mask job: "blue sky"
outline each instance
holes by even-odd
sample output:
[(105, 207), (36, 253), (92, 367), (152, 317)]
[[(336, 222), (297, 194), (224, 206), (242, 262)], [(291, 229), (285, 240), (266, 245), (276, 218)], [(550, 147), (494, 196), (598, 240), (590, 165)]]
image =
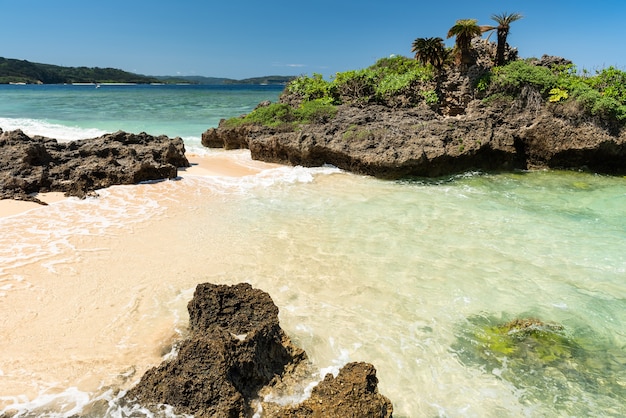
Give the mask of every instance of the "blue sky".
[[(411, 42), (418, 37), (444, 36), (457, 19), (474, 18), (481, 24), (492, 24), (490, 17), (494, 13), (521, 12), (525, 18), (512, 24), (508, 43), (519, 48), (520, 56), (560, 55), (573, 61), (581, 69), (594, 70), (614, 66), (626, 71), (626, 49), (623, 33), (626, 22), (626, 0), (585, 2), (556, 0), (482, 0), (466, 1), (454, 0), (434, 2), (389, 0), (383, 1), (321, 0), (302, 2), (291, 0), (246, 1), (238, 0), (217, 1), (211, 0), (0, 0), (0, 56), (66, 66), (112, 67), (147, 75), (200, 75), (217, 77), (242, 78), (274, 74), (289, 75), (320, 73), (328, 77), (340, 71), (367, 67), (380, 58), (395, 54), (411, 56)], [(453, 45), (452, 38), (445, 43)]]

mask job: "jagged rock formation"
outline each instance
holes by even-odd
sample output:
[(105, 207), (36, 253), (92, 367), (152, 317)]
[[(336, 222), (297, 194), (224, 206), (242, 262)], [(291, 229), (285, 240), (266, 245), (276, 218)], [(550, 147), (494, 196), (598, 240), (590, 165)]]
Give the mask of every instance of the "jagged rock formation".
[(145, 133), (135, 134), (118, 132), (93, 139), (88, 139), (63, 143), (54, 139), (37, 136), (31, 138), (19, 130), (4, 133), (0, 128), (0, 199), (37, 200), (31, 194), (41, 192), (58, 191), (70, 196), (83, 197), (97, 189), (119, 184), (134, 184), (143, 181), (177, 177), (177, 167), (188, 167), (189, 163), (185, 156), (185, 148), (181, 138), (155, 137)]
[(276, 405), (264, 403), (263, 410), (266, 416), (274, 418), (313, 418), (318, 417), (333, 418), (356, 417), (372, 417), (388, 418), (392, 416), (393, 408), (391, 402), (377, 391), (377, 385), (376, 370), (370, 363), (349, 363), (341, 369), (336, 377), (329, 373), (313, 390), (310, 398), (297, 405), (280, 407)]
[[(180, 343), (177, 356), (146, 372), (139, 384), (130, 390), (124, 398), (129, 402), (155, 408), (160, 404), (172, 405), (177, 413), (192, 414), (196, 417), (249, 417), (257, 408), (252, 406), (260, 389), (267, 385), (282, 382), (282, 378), (306, 362), (306, 354), (292, 343), (279, 326), (278, 310), (267, 293), (245, 284), (230, 286), (205, 283), (197, 286), (193, 299), (188, 305), (190, 320), (189, 337)], [(268, 403), (264, 404), (264, 416), (275, 417), (309, 416), (340, 417), (352, 416), (391, 417), (392, 403), (377, 392), (377, 380), (373, 366), (363, 363), (353, 363), (344, 367), (336, 378), (329, 374), (314, 390), (312, 397), (301, 405), (284, 407)]]
[(325, 123), (304, 125), (295, 130), (285, 132), (272, 128), (256, 126), (242, 126), (235, 128), (211, 128), (203, 134), (203, 145), (231, 148), (249, 147), (253, 158), (269, 162), (308, 166), (331, 164), (348, 171), (391, 179), (412, 176), (441, 176), (471, 170), (492, 171), (537, 168), (586, 169), (601, 173), (626, 174), (626, 130), (600, 124), (586, 118), (583, 112), (576, 109), (539, 104), (535, 98), (537, 93), (528, 89), (513, 102), (493, 103), (487, 106), (477, 99), (469, 103), (464, 114), (453, 117), (443, 117), (427, 107), (392, 109), (378, 105), (362, 107), (340, 106), (336, 117)]

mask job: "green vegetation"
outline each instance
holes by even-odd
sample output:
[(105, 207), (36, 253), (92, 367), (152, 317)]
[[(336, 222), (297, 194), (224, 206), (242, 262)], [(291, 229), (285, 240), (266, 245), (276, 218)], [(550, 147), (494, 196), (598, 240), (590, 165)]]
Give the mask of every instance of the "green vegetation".
[(558, 76), (554, 71), (546, 67), (534, 65), (527, 61), (519, 60), (510, 63), (503, 67), (494, 67), (491, 72), (491, 83), (494, 89), (499, 92), (508, 92), (515, 95), (519, 94), (524, 86), (530, 86), (535, 88), (541, 93), (545, 95), (553, 88), (557, 87)]
[[(509, 106), (523, 95), (537, 105), (566, 106), (574, 105), (601, 121), (626, 121), (626, 73), (612, 67), (598, 72), (593, 76), (585, 71), (580, 75), (572, 65), (548, 65), (536, 59), (518, 60), (515, 53), (507, 52), (507, 39), (511, 24), (524, 16), (518, 13), (503, 13), (490, 16), (498, 26), (481, 26), (476, 19), (460, 19), (447, 31), (447, 37), (456, 37), (454, 51), (446, 48), (441, 37), (416, 38), (412, 44), (413, 59), (401, 56), (384, 58), (367, 68), (336, 73), (330, 80), (325, 80), (321, 74), (305, 75), (293, 79), (287, 84), (280, 103), (256, 110), (246, 117), (226, 121), (231, 126), (256, 123), (271, 126), (300, 124), (328, 120), (334, 116), (338, 105), (362, 106), (376, 104), (391, 107), (410, 107), (424, 104), (444, 114), (453, 110), (458, 113), (458, 103), (466, 103), (478, 97), (487, 105)], [(498, 38), (497, 45), (487, 43), (473, 44), (472, 40), (486, 32), (496, 30)], [(357, 137), (365, 133), (349, 131), (344, 137)], [(471, 77), (467, 71), (475, 63), (480, 64)], [(452, 63), (452, 51), (456, 57), (456, 63)]]
[(316, 100), (306, 101), (296, 108), (284, 103), (273, 103), (266, 106), (259, 107), (243, 117), (229, 119), (224, 122), (224, 126), (229, 127), (234, 127), (249, 124), (255, 124), (272, 127), (279, 127), (288, 125), (294, 126), (316, 122), (325, 122), (335, 116), (336, 112), (336, 107), (326, 102), (322, 99), (314, 99)]
[(197, 76), (167, 76), (149, 77), (135, 74), (112, 68), (67, 67), (45, 64), (34, 63), (23, 60), (8, 59), (0, 57), (0, 84), (17, 83), (40, 84), (102, 83), (127, 83), (140, 84), (155, 83), (176, 84), (180, 83), (218, 85), (241, 84), (268, 85), (285, 85), (296, 77), (290, 76), (266, 76), (240, 80)]
[(545, 99), (556, 104), (561, 104), (573, 101), (581, 105), (583, 109), (591, 115), (610, 120), (626, 121), (626, 72), (610, 67), (597, 72), (594, 77), (585, 72), (579, 74), (573, 65), (563, 66), (555, 66), (551, 68), (535, 65), (529, 60), (518, 60), (501, 67), (494, 67), (491, 72), (491, 82), (490, 90), (491, 94), (509, 94), (514, 96), (520, 93), (523, 86), (532, 86), (540, 92)]
[(578, 390), (571, 385), (583, 385), (585, 391), (613, 396), (623, 393), (623, 387), (619, 380), (619, 376), (624, 374), (622, 368), (626, 361), (626, 356), (612, 340), (596, 335), (589, 329), (580, 327), (575, 330), (569, 330), (560, 324), (545, 322), (531, 317), (508, 320), (482, 315), (470, 317), (459, 329), (456, 342), (452, 346), (460, 361), (509, 382), (521, 390), (523, 400), (530, 402), (540, 399), (548, 399), (557, 401), (557, 407), (567, 407), (558, 403), (566, 403), (568, 398), (565, 394), (569, 389), (573, 395)]
[(415, 53), (415, 59), (425, 65), (431, 64), (438, 72), (441, 71), (446, 61), (449, 54), (448, 50), (446, 49), (442, 38), (438, 37), (432, 37), (430, 38), (418, 38), (413, 42), (411, 51)]
[(313, 77), (302, 76), (291, 82), (286, 88), (289, 93), (305, 101), (309, 100), (322, 99), (328, 103), (337, 104), (358, 104), (373, 103), (388, 104), (389, 100), (400, 94), (413, 94), (415, 103), (420, 100), (417, 94), (423, 86), (434, 78), (434, 72), (430, 66), (425, 66), (414, 60), (401, 56), (380, 59), (373, 65), (365, 69), (349, 71), (337, 73), (331, 81), (324, 80), (320, 74), (314, 74)]
[(455, 37), (455, 53), (457, 64), (466, 65), (472, 64), (471, 47), (471, 40), (475, 37), (480, 36), (483, 32), (476, 19), (459, 19), (449, 30), (447, 36), (448, 38)]

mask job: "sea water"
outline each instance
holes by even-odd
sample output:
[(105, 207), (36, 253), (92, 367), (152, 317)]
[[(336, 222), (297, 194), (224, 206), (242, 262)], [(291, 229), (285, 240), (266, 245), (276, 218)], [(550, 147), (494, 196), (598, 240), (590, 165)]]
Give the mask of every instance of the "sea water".
[[(345, 173), (334, 168), (270, 167), (258, 174), (236, 178), (181, 175), (177, 180), (102, 189), (99, 199), (69, 199), (0, 221), (0, 414), (24, 416), (150, 416), (149, 412), (116, 401), (147, 369), (159, 363), (186, 331), (186, 306), (197, 283), (249, 283), (268, 292), (279, 308), (281, 325), (298, 345), (306, 350), (317, 374), (310, 377), (312, 383), (349, 361), (368, 361), (377, 367), (380, 392), (392, 399), (395, 417), (625, 416), (626, 406), (626, 182), (624, 178), (573, 172), (542, 171), (499, 174), (472, 173), (427, 180), (385, 181)], [(226, 117), (250, 111), (259, 100), (276, 100), (280, 90), (177, 88), (157, 86), (110, 90), (72, 86), (0, 87), (0, 128), (21, 127), (33, 134), (52, 128), (69, 136), (121, 129), (182, 136), (196, 150), (201, 132)], [(503, 354), (495, 366), (479, 359), (486, 349), (466, 333), (479, 323), (499, 324), (515, 318), (531, 318), (561, 325), (581, 357), (520, 365)], [(90, 119), (79, 103), (103, 92), (110, 95), (100, 109), (102, 120)], [(246, 151), (220, 153), (243, 164), (254, 164)], [(159, 106), (170, 109), (161, 117), (153, 116)]]

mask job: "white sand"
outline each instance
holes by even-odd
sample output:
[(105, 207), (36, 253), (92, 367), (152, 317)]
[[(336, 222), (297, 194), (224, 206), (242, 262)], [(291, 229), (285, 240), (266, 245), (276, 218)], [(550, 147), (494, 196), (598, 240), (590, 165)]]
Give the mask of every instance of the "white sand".
[(12, 403), (10, 396), (27, 395), (31, 400), (48, 387), (53, 392), (70, 387), (89, 392), (97, 391), (101, 385), (129, 385), (147, 369), (159, 363), (173, 340), (179, 337), (173, 330), (186, 325), (186, 305), (196, 284), (204, 281), (223, 265), (212, 256), (217, 251), (197, 242), (212, 237), (211, 217), (198, 220), (197, 237), (181, 232), (185, 221), (211, 204), (210, 187), (197, 192), (194, 176), (247, 176), (277, 166), (254, 161), (243, 151), (188, 156), (193, 167), (179, 170), (180, 181), (114, 187), (102, 193), (103, 197), (92, 200), (65, 199), (60, 192), (37, 196), (56, 205), (44, 206), (30, 202), (0, 201), (0, 214), (14, 217), (3, 219), (0, 254), (5, 260), (0, 266), (0, 373), (0, 396), (10, 397), (0, 401), (0, 410)]

